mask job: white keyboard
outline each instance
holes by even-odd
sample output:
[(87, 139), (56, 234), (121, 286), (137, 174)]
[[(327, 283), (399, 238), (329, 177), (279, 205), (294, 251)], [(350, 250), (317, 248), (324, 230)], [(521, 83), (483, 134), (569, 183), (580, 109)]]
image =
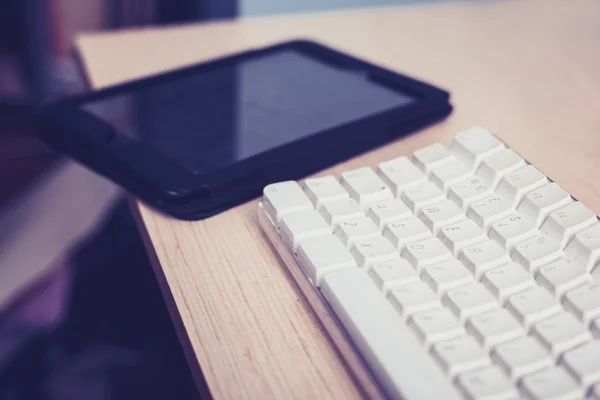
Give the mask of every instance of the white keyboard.
[(415, 152), (412, 158), (402, 157), (380, 163), (377, 170), (365, 167), (341, 173), (341, 179), (331, 176), (270, 184), (265, 188), (259, 211), (276, 234), (270, 238), (293, 257), (291, 268), (301, 269), (343, 328), (387, 397), (410, 400), (461, 399), (507, 400), (512, 399), (600, 399), (600, 282), (593, 282), (593, 269), (600, 261), (600, 225), (595, 214), (484, 128), (473, 128), (455, 136), (449, 148), (438, 142)]

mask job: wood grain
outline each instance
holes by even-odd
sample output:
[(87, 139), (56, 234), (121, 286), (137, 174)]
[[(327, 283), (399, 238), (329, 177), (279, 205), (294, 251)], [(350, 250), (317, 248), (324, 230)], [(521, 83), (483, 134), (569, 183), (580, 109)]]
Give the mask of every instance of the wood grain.
[[(600, 2), (593, 0), (509, 0), (455, 3), (261, 18), (207, 24), (81, 36), (76, 44), (93, 86), (101, 87), (242, 50), (292, 38), (309, 37), (390, 68), (427, 80), (450, 90), (455, 111), (445, 122), (325, 171), (336, 174), (345, 169), (367, 165), (404, 154), (435, 141), (448, 142), (454, 133), (477, 124), (487, 127), (596, 212), (600, 210), (600, 129)], [(190, 223), (169, 219), (138, 203), (141, 223), (160, 268), (163, 285), (172, 300), (173, 318), (179, 321), (192, 349), (188, 357), (198, 360), (214, 398), (258, 398), (262, 399), (323, 398), (352, 399), (361, 396), (307, 304), (300, 301), (300, 294), (260, 231), (256, 220), (257, 208), (255, 200), (204, 221)]]

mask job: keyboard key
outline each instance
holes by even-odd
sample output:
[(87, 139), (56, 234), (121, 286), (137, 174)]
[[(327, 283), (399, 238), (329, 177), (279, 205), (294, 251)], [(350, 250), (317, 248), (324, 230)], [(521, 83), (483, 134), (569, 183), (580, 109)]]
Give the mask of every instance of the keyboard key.
[(398, 251), (402, 251), (407, 244), (422, 240), (431, 237), (431, 233), (421, 220), (414, 216), (397, 222), (389, 223), (384, 229), (383, 236), (391, 242), (395, 246)]
[(486, 184), (480, 177), (470, 177), (450, 186), (448, 193), (448, 199), (456, 203), (460, 208), (466, 212), (469, 206), (473, 203), (488, 197), (491, 193), (491, 187)]
[(525, 271), (523, 267), (515, 263), (511, 263), (498, 267), (488, 271), (483, 274), (482, 282), (487, 289), (502, 303), (510, 296), (526, 290), (536, 286), (532, 275)]
[(533, 221), (527, 217), (514, 212), (512, 215), (492, 224), (489, 233), (489, 238), (496, 241), (507, 250), (509, 250), (518, 243), (524, 241), (540, 232), (536, 229), (535, 229)]
[(335, 237), (331, 234), (315, 237), (304, 240), (299, 246), (297, 253), (299, 262), (308, 276), (317, 287), (320, 286), (322, 278), (326, 273), (343, 268), (356, 268), (357, 266), (351, 255), (342, 243)]
[(600, 381), (600, 342), (590, 342), (572, 350), (566, 352), (562, 358), (562, 365), (577, 379), (581, 386), (588, 387), (595, 383)]
[(501, 180), (495, 190), (497, 194), (511, 201), (513, 207), (516, 207), (521, 201), (526, 194), (539, 188), (545, 185), (549, 182), (546, 176), (541, 173), (538, 169), (531, 165), (528, 165), (523, 168), (506, 176), (506, 177)]
[(408, 244), (402, 253), (402, 258), (408, 260), (419, 273), (423, 267), (439, 263), (452, 258), (452, 255), (439, 239), (431, 237), (433, 238), (425, 239), (418, 242)]
[(518, 393), (515, 388), (500, 369), (494, 366), (488, 367), (465, 373), (458, 377), (457, 382), (459, 389), (466, 395), (468, 399), (477, 400), (513, 400), (518, 397)]
[(488, 350), (497, 345), (520, 337), (525, 335), (525, 331), (516, 319), (505, 309), (497, 309), (471, 317), (466, 324), (466, 328), (467, 332), (477, 339), (482, 346)]
[(331, 230), (329, 226), (317, 211), (312, 209), (294, 212), (290, 214), (284, 214), (281, 220), (280, 231), (282, 239), (289, 247), (295, 251), (300, 243), (304, 240), (311, 237), (330, 234)]
[(485, 158), (476, 170), (475, 174), (480, 177), (493, 189), (499, 184), (500, 180), (507, 175), (520, 169), (526, 166), (525, 160), (513, 150), (505, 148)]
[(517, 211), (529, 217), (535, 221), (535, 226), (539, 228), (550, 213), (558, 209), (567, 205), (572, 202), (571, 196), (559, 186), (555, 183), (550, 183), (526, 194), (522, 201), (518, 206)]
[(490, 360), (488, 356), (481, 346), (472, 338), (468, 336), (462, 336), (437, 343), (432, 346), (431, 352), (433, 356), (445, 372), (452, 377), (465, 372), (490, 365)]
[(534, 324), (554, 316), (562, 312), (562, 308), (555, 298), (543, 288), (539, 287), (535, 287), (527, 290), (516, 295), (511, 296), (506, 303), (506, 309), (522, 323), (528, 331)]
[(282, 216), (295, 212), (305, 210), (313, 210), (313, 205), (296, 181), (286, 181), (268, 185), (263, 190), (263, 204), (267, 213), (278, 227)]
[(346, 200), (350, 198), (348, 193), (342, 186), (336, 178), (332, 176), (321, 177), (308, 179), (304, 180), (304, 191), (317, 210), (325, 203)]
[(473, 283), (456, 289), (449, 290), (443, 298), (442, 303), (447, 307), (458, 317), (463, 321), (472, 316), (492, 310), (498, 307), (498, 303), (490, 293), (480, 284)]
[(484, 272), (485, 272), (494, 268), (511, 262), (511, 260), (501, 246), (494, 241), (488, 239), (488, 240), (482, 242), (465, 248), (461, 251), (458, 258), (470, 271), (474, 275), (476, 280), (480, 280)]
[(392, 288), (388, 293), (387, 297), (391, 303), (400, 315), (407, 318), (416, 313), (426, 311), (432, 309), (441, 307), (440, 303), (434, 292), (424, 283), (417, 283), (394, 288)]
[(461, 325), (454, 315), (448, 309), (440, 308), (415, 314), (409, 319), (408, 324), (415, 332), (421, 341), (427, 347), (437, 342), (454, 338), (466, 334)]
[(349, 249), (358, 241), (367, 239), (380, 237), (380, 233), (379, 228), (368, 218), (362, 217), (354, 220), (340, 222), (336, 229), (335, 228), (334, 233), (347, 247)]
[(379, 164), (379, 175), (390, 188), (392, 191), (395, 197), (400, 197), (401, 195), (406, 189), (415, 185), (426, 181), (425, 175), (406, 157), (399, 157)]
[(536, 278), (539, 285), (544, 287), (556, 296), (560, 298), (567, 291), (591, 281), (592, 278), (583, 265), (575, 263), (571, 263), (563, 257), (549, 264), (539, 268)]
[(512, 251), (511, 254), (512, 259), (519, 263), (529, 271), (532, 272), (536, 271), (542, 265), (547, 264), (563, 255), (559, 247), (558, 243), (546, 235), (538, 234), (516, 245)]
[(410, 210), (403, 202), (398, 199), (392, 199), (376, 203), (370, 206), (367, 215), (381, 230), (389, 223), (402, 220), (412, 216), (414, 216)]
[(484, 198), (471, 204), (467, 211), (467, 217), (472, 220), (487, 231), (491, 225), (491, 224), (507, 217), (513, 214), (514, 210), (512, 207), (511, 202), (495, 194), (492, 194)]
[(424, 207), (446, 200), (444, 195), (432, 182), (425, 182), (416, 185), (404, 191), (400, 199), (412, 210), (415, 215)]
[(424, 268), (421, 277), (424, 283), (428, 284), (431, 289), (439, 295), (444, 293), (448, 290), (454, 288), (473, 282), (473, 279), (471, 275), (464, 265), (455, 259), (449, 259), (447, 261), (429, 266)]
[(365, 208), (371, 204), (381, 201), (394, 198), (392, 192), (378, 175), (370, 167), (363, 167), (357, 169), (345, 172), (341, 174), (341, 184), (348, 192), (352, 198)]
[(488, 238), (484, 231), (471, 220), (462, 220), (447, 226), (446, 226), (440, 230), (439, 237), (443, 244), (449, 248), (455, 257), (456, 257), (463, 248), (488, 240)]
[(435, 236), (442, 227), (455, 223), (466, 218), (465, 213), (452, 202), (448, 200), (443, 201), (423, 208), (418, 216)]
[(406, 260), (398, 259), (394, 259), (386, 262), (374, 264), (369, 270), (368, 274), (373, 280), (378, 288), (385, 294), (392, 288), (420, 282), (419, 276), (411, 265)]
[(381, 236), (372, 238), (356, 241), (350, 251), (355, 260), (360, 267), (366, 268), (376, 263), (384, 262), (396, 259), (400, 259), (400, 255), (387, 239), (386, 239)]
[(533, 326), (532, 333), (540, 342), (551, 353), (553, 357), (558, 358), (561, 354), (570, 349), (585, 343), (592, 339), (588, 330), (573, 316), (567, 313), (562, 313), (540, 322)]
[(500, 345), (493, 350), (491, 354), (492, 361), (496, 364), (514, 381), (515, 381), (527, 375), (543, 369), (553, 367), (554, 362), (544, 347), (532, 337), (521, 337), (517, 339)]
[(330, 226), (333, 230), (338, 226), (340, 222), (353, 220), (364, 217), (362, 209), (355, 200), (349, 199), (328, 203), (324, 203), (319, 210), (321, 215)]
[(585, 397), (576, 381), (562, 368), (558, 367), (554, 367), (543, 370), (527, 376), (521, 382), (521, 387), (523, 392), (532, 400), (581, 400)]
[[(350, 268), (329, 273), (324, 276), (321, 288), (321, 292), (341, 322), (356, 346), (370, 366), (388, 397), (397, 398), (404, 396), (408, 398), (457, 400), (461, 398), (452, 385), (437, 367), (431, 357), (423, 351), (418, 340), (410, 330), (397, 315), (365, 273), (357, 268)], [(428, 385), (414, 384), (427, 375)], [(406, 359), (410, 359), (410, 368), (406, 367)]]
[(568, 244), (565, 249), (565, 253), (568, 258), (578, 263), (582, 263), (586, 266), (586, 270), (591, 272), (592, 269), (597, 263), (600, 258), (600, 224), (596, 223), (576, 234)]
[(543, 233), (547, 234), (559, 242), (561, 248), (565, 248), (569, 240), (577, 233), (582, 231), (598, 222), (596, 215), (589, 209), (579, 202), (572, 202), (572, 203), (551, 213), (539, 230)]
[(443, 145), (440, 143), (435, 143), (433, 144), (418, 150), (413, 153), (413, 162), (418, 168), (428, 176), (432, 169), (449, 161), (454, 160), (452, 153)]
[(432, 169), (430, 180), (432, 182), (441, 190), (445, 193), (447, 193), (451, 185), (471, 176), (470, 170), (461, 162), (457, 160), (452, 160)]
[(600, 316), (600, 283), (592, 282), (576, 288), (567, 292), (564, 297), (563, 305), (565, 309), (574, 315), (587, 326), (592, 320)]
[(479, 127), (474, 127), (456, 135), (451, 145), (451, 152), (466, 165), (470, 168), (474, 169), (478, 167), (481, 162), (487, 157), (505, 148), (503, 143), (486, 129)]

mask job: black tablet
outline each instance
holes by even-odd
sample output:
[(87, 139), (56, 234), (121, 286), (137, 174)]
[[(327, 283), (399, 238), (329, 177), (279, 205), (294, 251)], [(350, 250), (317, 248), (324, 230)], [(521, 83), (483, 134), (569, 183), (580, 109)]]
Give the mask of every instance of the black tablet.
[(109, 88), (46, 106), (38, 120), (38, 131), (49, 144), (109, 178), (160, 210), (181, 219), (199, 219), (208, 217), (259, 195), (263, 187), (272, 182), (299, 178), (427, 125), (446, 116), (451, 110), (448, 93), (430, 85), (382, 68), (310, 41), (293, 41), (235, 55)]

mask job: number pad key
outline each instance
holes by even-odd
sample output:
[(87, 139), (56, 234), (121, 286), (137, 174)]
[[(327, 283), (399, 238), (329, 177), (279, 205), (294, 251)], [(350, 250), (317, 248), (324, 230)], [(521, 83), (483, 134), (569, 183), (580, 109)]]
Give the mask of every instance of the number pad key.
[(481, 346), (472, 338), (468, 336), (463, 336), (440, 342), (433, 345), (431, 351), (434, 357), (441, 367), (448, 375), (453, 376), (478, 368), (484, 367), (490, 364), (490, 360), (488, 356)]
[(527, 395), (529, 399), (536, 400), (550, 400), (554, 399), (561, 400), (580, 400), (585, 397), (576, 381), (563, 368), (557, 367), (549, 368), (527, 376), (521, 382), (521, 387), (523, 392)]
[(539, 228), (546, 218), (551, 212), (569, 204), (572, 200), (570, 195), (555, 183), (550, 183), (536, 190), (526, 194), (522, 202), (518, 206), (517, 211), (528, 216), (535, 221), (535, 226)]
[(421, 220), (414, 216), (397, 222), (389, 223), (384, 229), (383, 236), (391, 242), (398, 251), (402, 251), (407, 244), (423, 240), (431, 237), (431, 233)]
[(469, 399), (478, 400), (513, 400), (518, 397), (518, 393), (515, 388), (499, 368), (493, 366), (488, 367), (465, 373), (458, 377), (457, 382), (458, 387)]

